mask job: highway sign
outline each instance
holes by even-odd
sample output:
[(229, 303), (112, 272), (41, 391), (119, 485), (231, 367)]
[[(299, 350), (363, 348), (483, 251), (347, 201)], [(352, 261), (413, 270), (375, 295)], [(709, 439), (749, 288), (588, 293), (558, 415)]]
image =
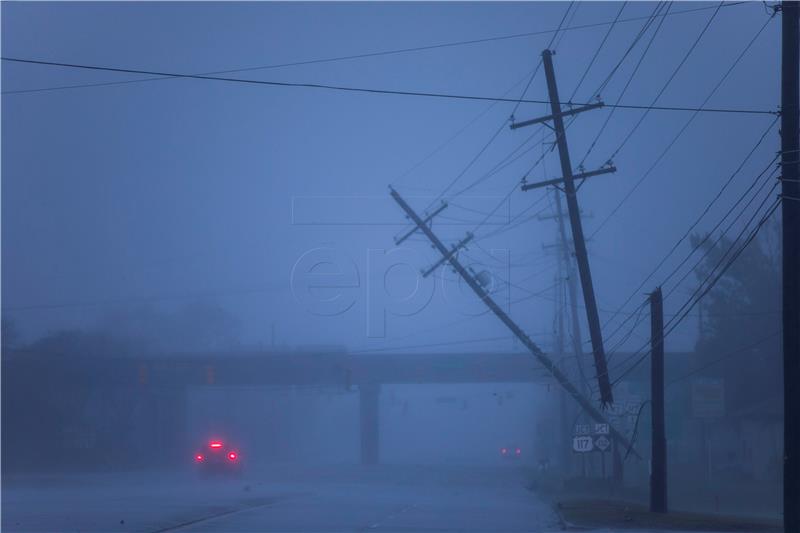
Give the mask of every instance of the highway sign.
[(594, 439), (594, 447), (603, 452), (609, 449), (611, 442), (608, 437), (604, 435), (600, 435)]
[(577, 436), (573, 438), (573, 450), (580, 453), (591, 452), (594, 446), (593, 440), (591, 436)]
[(594, 433), (598, 435), (608, 435), (610, 432), (609, 424), (607, 423), (595, 423), (594, 426)]
[(590, 435), (592, 428), (590, 424), (575, 424), (574, 435), (577, 436)]

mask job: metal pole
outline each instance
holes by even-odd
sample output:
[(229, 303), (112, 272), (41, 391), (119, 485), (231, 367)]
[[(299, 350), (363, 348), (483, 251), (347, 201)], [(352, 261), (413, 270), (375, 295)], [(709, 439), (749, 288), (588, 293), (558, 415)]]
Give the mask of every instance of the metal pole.
[(650, 295), (651, 315), (651, 396), (652, 418), (652, 448), (650, 486), (650, 512), (667, 513), (667, 464), (664, 403), (664, 344), (663, 304), (661, 288), (659, 287)]
[(783, 492), (784, 532), (800, 532), (800, 388), (798, 384), (800, 380), (800, 200), (800, 174), (798, 166), (800, 143), (798, 132), (800, 126), (799, 105), (800, 94), (799, 81), (800, 40), (798, 2), (784, 0), (781, 4), (782, 24), (782, 82), (781, 105), (781, 145), (782, 183), (782, 228), (783, 328), (784, 400), (784, 439)]

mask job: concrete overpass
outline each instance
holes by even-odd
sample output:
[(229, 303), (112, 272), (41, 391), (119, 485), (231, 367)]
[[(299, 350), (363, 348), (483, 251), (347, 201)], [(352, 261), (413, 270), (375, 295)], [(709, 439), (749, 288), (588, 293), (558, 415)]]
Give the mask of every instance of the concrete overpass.
[[(530, 355), (523, 353), (483, 352), (465, 353), (394, 353), (350, 354), (336, 350), (287, 351), (236, 351), (205, 353), (178, 353), (121, 356), (96, 352), (92, 355), (65, 353), (8, 352), (3, 354), (2, 371), (4, 393), (17, 387), (23, 394), (36, 393), (24, 389), (43, 382), (41, 378), (47, 375), (49, 386), (80, 388), (85, 391), (125, 391), (147, 404), (149, 410), (170, 428), (179, 427), (186, 414), (186, 391), (190, 387), (283, 386), (326, 386), (359, 392), (361, 460), (366, 464), (378, 463), (379, 459), (379, 402), (382, 384), (528, 383), (549, 383), (549, 376)], [(161, 437), (169, 446), (169, 435)]]
[(357, 387), (359, 394), (361, 459), (364, 464), (379, 463), (380, 435), (380, 391), (383, 384), (435, 384), (449, 383), (540, 382), (547, 378), (546, 373), (529, 354), (490, 353), (440, 354), (362, 354), (265, 353), (240, 353), (196, 355), (188, 359), (182, 356), (159, 357), (139, 362), (149, 379), (156, 383), (233, 386), (240, 385), (318, 385), (338, 387), (348, 390)]
[(528, 383), (543, 382), (548, 376), (529, 354), (488, 352), (472, 353), (390, 353), (350, 354), (340, 351), (231, 351), (227, 352), (150, 354), (141, 356), (53, 354), (22, 352), (4, 354), (2, 368), (4, 380), (33, 384), (41, 382), (41, 376), (56, 373), (58, 382), (98, 390), (131, 390), (140, 397), (146, 392), (154, 415), (179, 422), (185, 414), (185, 392), (188, 387), (283, 386), (324, 386), (359, 391), (361, 459), (366, 465), (379, 462), (379, 406), (381, 386), (385, 384)]

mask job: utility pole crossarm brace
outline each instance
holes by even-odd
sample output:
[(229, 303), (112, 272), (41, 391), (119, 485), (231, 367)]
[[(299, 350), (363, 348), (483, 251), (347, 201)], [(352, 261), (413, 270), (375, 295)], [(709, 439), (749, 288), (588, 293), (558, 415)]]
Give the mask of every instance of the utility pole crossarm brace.
[[(609, 173), (614, 173), (617, 169), (615, 166), (612, 165), (591, 171), (581, 172), (572, 176), (572, 180), (583, 180), (592, 177)], [(521, 186), (522, 192), (534, 189), (554, 185), (564, 184), (565, 179), (563, 177), (530, 184), (524, 182)]]
[(391, 196), (436, 248), (475, 293), (504, 324), (554, 377), (560, 384), (575, 400), (591, 418), (600, 423), (609, 423), (611, 435), (622, 445), (630, 449), (636, 457), (642, 458), (633, 448), (632, 444), (624, 435), (611, 425), (601, 411), (571, 383), (569, 379), (557, 366), (528, 336), (492, 298), (489, 294), (466, 268), (462, 265), (458, 259), (433, 232), (424, 221), (394, 189), (390, 188)]
[[(425, 217), (424, 221), (427, 225), (433, 218), (441, 212), (448, 207), (448, 203), (443, 201), (439, 207), (431, 213)], [(402, 236), (398, 238), (395, 238), (395, 244), (399, 245), (414, 234), (418, 229), (416, 226), (410, 230)]]
[(457, 254), (460, 249), (464, 247), (471, 241), (474, 236), (471, 232), (468, 232), (465, 238), (458, 243), (448, 252), (441, 257), (437, 262), (422, 273), (423, 277), (427, 277), (433, 272), (440, 266), (449, 260)]
[[(557, 116), (563, 117), (575, 115), (582, 112), (603, 107), (603, 102), (599, 102), (587, 105), (559, 112)], [(511, 123), (510, 128), (512, 130), (549, 121), (554, 119), (556, 115), (553, 114), (516, 123)]]

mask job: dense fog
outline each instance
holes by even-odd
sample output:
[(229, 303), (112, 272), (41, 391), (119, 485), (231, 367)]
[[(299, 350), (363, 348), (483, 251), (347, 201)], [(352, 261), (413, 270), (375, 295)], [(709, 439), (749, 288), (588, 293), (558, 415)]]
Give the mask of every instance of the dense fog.
[[(595, 530), (775, 531), (783, 517), (783, 381), (781, 341), (781, 243), (779, 183), (780, 13), (765, 3), (576, 2), (454, 3), (134, 2), (2, 3), (2, 530), (11, 531), (551, 531), (575, 525)], [(662, 347), (668, 515), (649, 513), (659, 406), (652, 367)], [(661, 334), (652, 316), (664, 312)]]

